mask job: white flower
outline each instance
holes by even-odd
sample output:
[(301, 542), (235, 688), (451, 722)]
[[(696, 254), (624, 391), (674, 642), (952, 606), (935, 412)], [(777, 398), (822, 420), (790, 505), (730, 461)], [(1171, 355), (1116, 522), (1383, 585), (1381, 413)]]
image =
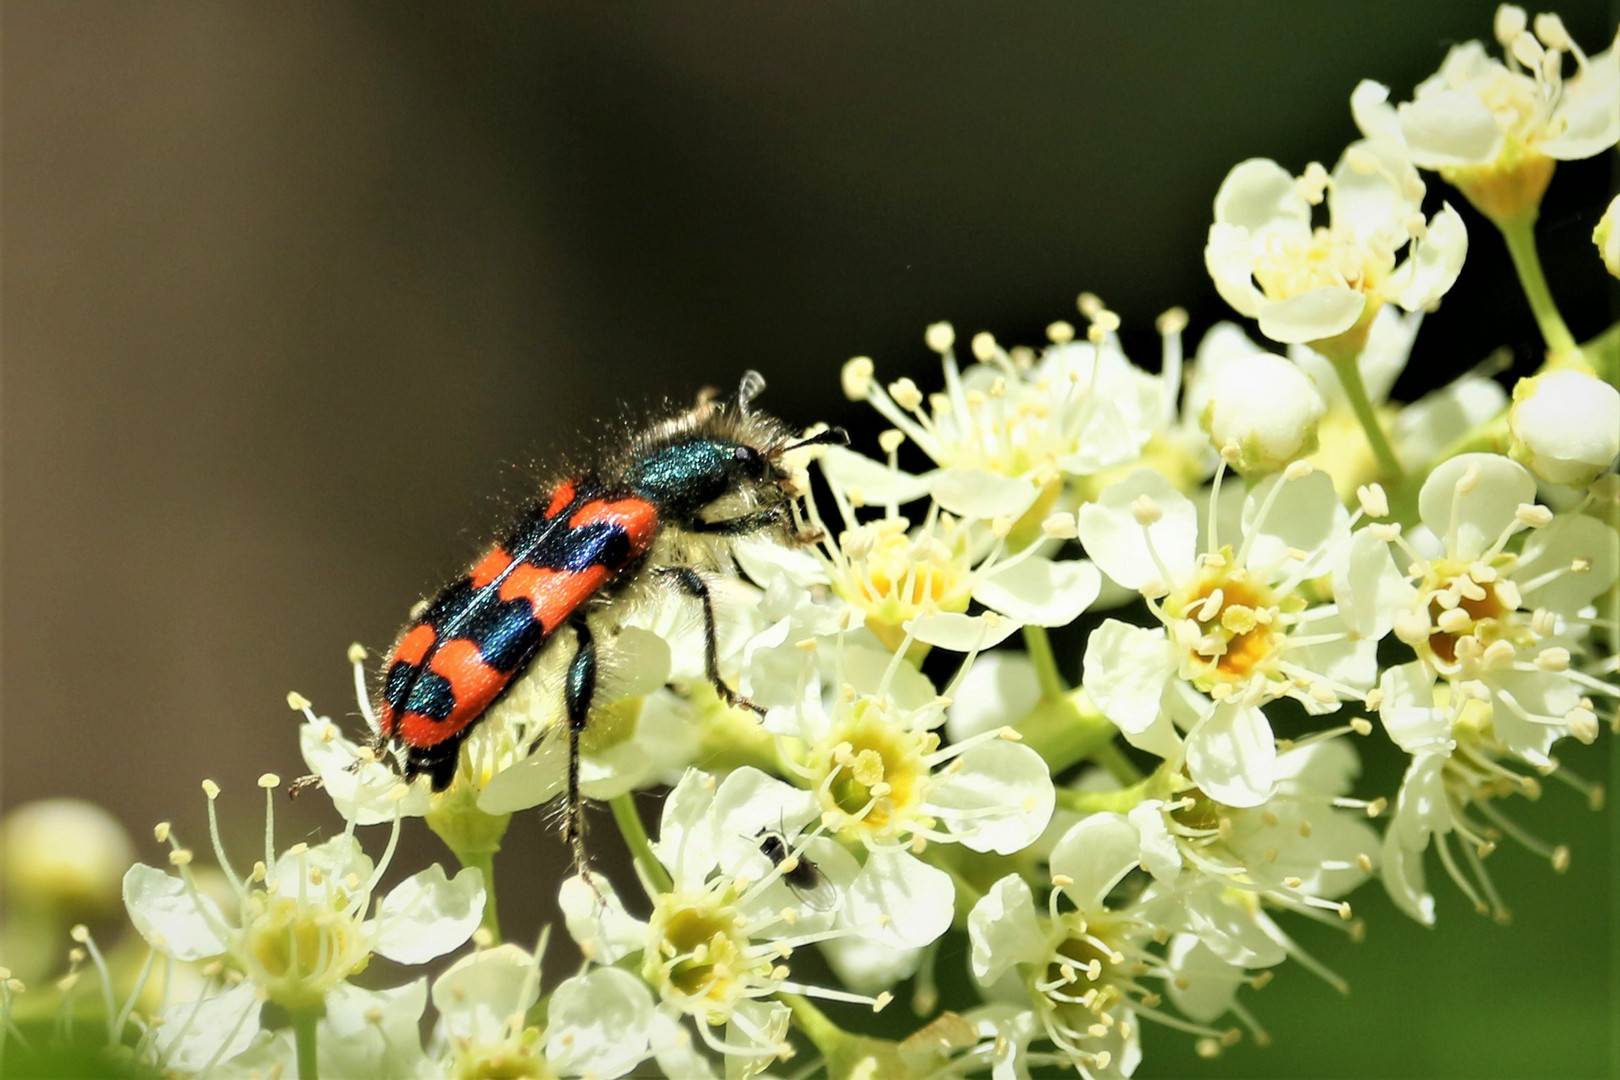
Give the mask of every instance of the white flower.
[[(787, 1006), (770, 999), (778, 993), (798, 993), (883, 1007), (889, 995), (872, 998), (795, 982), (785, 961), (798, 946), (883, 928), (871, 909), (896, 910), (895, 903), (913, 904), (907, 915), (931, 927), (930, 941), (950, 924), (951, 896), (948, 876), (941, 883), (899, 873), (875, 857), (862, 867), (839, 846), (805, 827), (817, 817), (811, 796), (751, 768), (741, 768), (721, 782), (690, 769), (666, 800), (656, 854), (671, 880), (670, 889), (651, 894), (652, 912), (646, 922), (627, 915), (607, 879), (595, 878), (595, 888), (576, 877), (565, 881), (560, 899), (570, 933), (597, 962), (612, 963), (640, 953), (639, 974), (657, 995), (662, 1015), (690, 1017), (704, 1044), (750, 1076), (786, 1052)], [(783, 880), (788, 861), (774, 862), (760, 850), (761, 832), (777, 831), (791, 847), (790, 859), (812, 862), (838, 900), (828, 911), (812, 907)], [(680, 1050), (680, 1040), (654, 1034), (654, 1046)], [(935, 899), (943, 885), (943, 904)]]
[(1381, 719), (1391, 738), (1411, 757), (1383, 843), (1382, 878), (1392, 898), (1410, 917), (1429, 925), (1435, 921), (1435, 900), (1426, 888), (1423, 858), (1432, 838), (1448, 874), (1481, 914), (1492, 913), (1505, 922), (1508, 910), (1481, 860), (1495, 849), (1497, 838), (1505, 832), (1562, 871), (1569, 863), (1569, 849), (1544, 844), (1513, 823), (1491, 804), (1516, 793), (1536, 799), (1542, 790), (1538, 778), (1514, 769), (1511, 750), (1494, 732), (1490, 706), (1441, 683), (1437, 688), (1430, 670), (1421, 660), (1387, 670), (1381, 680)]
[[(1364, 140), (1348, 147), (1330, 177), (1317, 165), (1297, 180), (1271, 160), (1252, 159), (1235, 166), (1220, 187), (1205, 252), (1206, 265), (1220, 294), (1237, 312), (1257, 319), (1262, 333), (1279, 342), (1342, 343), (1349, 354), (1359, 350), (1373, 316), (1386, 301), (1413, 312), (1437, 301), (1455, 281), (1466, 255), (1467, 237), (1461, 218), (1448, 205), (1425, 223), (1420, 213), (1424, 186), (1398, 145)], [(1312, 228), (1312, 206), (1321, 200), (1324, 186), (1330, 214), (1329, 225)], [(1402, 248), (1409, 248), (1404, 262), (1396, 259)]]
[[(1017, 852), (1037, 838), (1052, 815), (1054, 793), (1047, 765), (1036, 752), (1012, 740), (1010, 729), (998, 727), (943, 746), (938, 734), (957, 683), (939, 696), (928, 678), (899, 656), (849, 640), (809, 638), (810, 649), (794, 634), (782, 643), (754, 650), (750, 663), (751, 686), (772, 688), (760, 695), (761, 704), (772, 704), (765, 725), (781, 738), (782, 764), (792, 778), (812, 793), (828, 833), (882, 855), (877, 864), (905, 868), (916, 859), (901, 849), (933, 842), (960, 843), (973, 851)], [(958, 681), (972, 670), (971, 657), (958, 674)], [(893, 944), (907, 946), (926, 942), (896, 939)]]
[(1083, 819), (1059, 840), (1050, 857), (1052, 892), (1044, 905), (1038, 906), (1030, 885), (1015, 873), (997, 881), (974, 907), (968, 918), (971, 970), (981, 986), (1003, 989), (1015, 977), (1025, 1005), (1033, 1008), (1041, 1034), (1069, 1059), (1069, 1065), (1086, 1078), (1129, 1076), (1140, 1059), (1139, 1015), (1157, 1019), (1217, 1040), (1223, 1033), (1158, 1013), (1159, 995), (1148, 988), (1147, 981), (1170, 977), (1162, 959), (1152, 951), (1156, 937), (1169, 931), (1134, 901), (1108, 901), (1115, 888), (1139, 864), (1142, 841), (1133, 823), (1117, 813), (1098, 813)]
[(576, 1076), (610, 1078), (625, 1075), (648, 1056), (653, 1004), (649, 988), (631, 973), (615, 968), (598, 968), (560, 983), (548, 998), (544, 1029), (529, 1024), (527, 1016), (540, 994), (539, 957), (508, 943), (464, 957), (433, 982), (432, 998), (440, 1017), (433, 1041), (439, 1063), (450, 1076)]
[[(1604, 522), (1576, 511), (1556, 516), (1535, 504), (1535, 482), (1523, 467), (1497, 454), (1463, 454), (1438, 466), (1420, 489), (1419, 508), (1422, 521), (1435, 540), (1387, 533), (1411, 559), (1408, 573), (1415, 585), (1393, 628), (1434, 674), (1452, 684), (1459, 709), (1466, 698), (1488, 703), (1491, 733), (1516, 755), (1533, 766), (1552, 768), (1547, 752), (1556, 739), (1572, 733), (1589, 742), (1598, 729), (1589, 694), (1617, 695), (1612, 687), (1580, 672), (1569, 661), (1586, 624), (1578, 612), (1613, 585), (1620, 570), (1620, 536)], [(1517, 552), (1509, 546), (1519, 533), (1534, 529)]]
[(134, 926), (155, 950), (180, 962), (225, 957), (271, 1000), (292, 1011), (317, 1009), (375, 954), (406, 964), (420, 964), (464, 943), (480, 923), (485, 897), (480, 872), (468, 868), (449, 880), (437, 864), (402, 881), (376, 903), (374, 916), (366, 918), (389, 858), (375, 865), (349, 831), (313, 847), (300, 842), (278, 856), (273, 847), (273, 796), (280, 779), (268, 775), (260, 781), (267, 795), (266, 857), (243, 876), (231, 867), (220, 840), (213, 806), (219, 788), (208, 782), (210, 829), (219, 866), (234, 892), (235, 910), (228, 912), (197, 887), (191, 867), (192, 853), (170, 838), (167, 825), (159, 827), (160, 838), (171, 841), (170, 863), (179, 876), (140, 863), (133, 866), (124, 877), (124, 900)]
[(1316, 450), (1316, 425), (1325, 412), (1324, 403), (1311, 378), (1289, 361), (1270, 353), (1256, 351), (1224, 365), (1213, 386), (1202, 420), (1217, 450), (1233, 449), (1232, 465), (1246, 475), (1265, 476)]
[(1602, 262), (1611, 275), (1620, 278), (1620, 195), (1612, 201), (1593, 232), (1593, 242), (1597, 245)]
[[(1155, 473), (1140, 471), (1079, 512), (1080, 538), (1100, 568), (1116, 581), (1143, 594), (1162, 628), (1150, 630), (1109, 619), (1091, 635), (1084, 659), (1083, 686), (1093, 702), (1136, 745), (1170, 759), (1179, 756), (1180, 743), (1171, 725), (1173, 716), (1190, 729), (1184, 755), (1195, 784), (1228, 806), (1254, 806), (1268, 799), (1275, 774), (1275, 748), (1270, 726), (1259, 706), (1280, 696), (1293, 697), (1314, 713), (1333, 711), (1342, 699), (1360, 699), (1375, 680), (1375, 642), (1389, 628), (1382, 606), (1343, 602), (1346, 595), (1376, 595), (1384, 578), (1398, 577), (1388, 559), (1350, 562), (1346, 515), (1325, 475), (1298, 464), (1256, 486), (1244, 502), (1242, 532), (1235, 548), (1220, 535), (1214, 499), (1201, 555), (1196, 508)], [(1334, 569), (1343, 579), (1340, 604), (1313, 604), (1304, 584)]]
[[(845, 365), (845, 389), (853, 398), (866, 400), (940, 467), (906, 487), (912, 499), (929, 492), (944, 508), (965, 517), (1018, 517), (1043, 493), (1054, 494), (1062, 474), (1085, 475), (1134, 459), (1162, 424), (1164, 391), (1159, 379), (1129, 363), (1114, 332), (1119, 320), (1097, 303), (1088, 343), (1073, 342), (1073, 326), (1053, 324), (1053, 343), (1037, 361), (1028, 349), (1005, 350), (987, 333), (975, 336), (972, 347), (978, 363), (960, 371), (947, 324), (930, 328), (930, 345), (942, 354), (946, 392), (925, 396), (910, 379), (900, 379), (885, 390), (872, 377), (872, 362), (863, 356)], [(831, 453), (823, 461), (829, 474), (859, 487), (863, 475), (845, 454)], [(878, 482), (865, 488), (866, 502), (881, 505), (894, 482)]]
[(1571, 369), (1555, 369), (1519, 381), (1514, 390), (1509, 426), (1513, 437), (1512, 456), (1546, 482), (1580, 487), (1590, 482), (1612, 466), (1620, 450), (1620, 391), (1590, 373)]
[[(1614, 47), (1589, 59), (1554, 15), (1537, 15), (1532, 34), (1522, 9), (1504, 4), (1498, 11), (1496, 29), (1505, 59), (1492, 59), (1477, 39), (1452, 47), (1438, 71), (1417, 86), (1413, 100), (1392, 108), (1387, 87), (1366, 80), (1357, 87), (1350, 102), (1358, 124), (1368, 137), (1404, 144), (1417, 166), (1438, 170), (1468, 194), (1485, 213), (1499, 221), (1538, 204), (1556, 160), (1585, 159), (1615, 145), (1620, 135), (1620, 57)], [(1577, 71), (1567, 80), (1562, 75), (1565, 55), (1573, 57)]]

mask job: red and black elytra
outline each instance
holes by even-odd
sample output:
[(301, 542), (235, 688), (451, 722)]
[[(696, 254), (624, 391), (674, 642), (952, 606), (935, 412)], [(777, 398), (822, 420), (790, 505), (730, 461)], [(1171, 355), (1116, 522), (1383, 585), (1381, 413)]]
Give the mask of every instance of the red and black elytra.
[[(659, 564), (660, 538), (674, 532), (721, 538), (774, 530), (795, 541), (791, 476), (780, 464), (783, 453), (806, 445), (847, 443), (839, 428), (798, 440), (782, 422), (750, 408), (765, 380), (748, 371), (733, 402), (702, 395), (696, 406), (647, 429), (593, 467), (563, 480), (528, 507), (508, 531), (466, 574), (443, 589), (402, 632), (387, 660), (376, 710), (379, 745), (407, 780), (426, 774), (437, 792), (453, 780), (463, 739), (567, 623), (577, 644), (564, 681), (563, 702), (570, 735), (568, 833), (579, 854), (578, 744), (596, 688), (597, 653), (586, 614), (650, 572), (702, 605), (708, 678), (727, 701), (748, 706), (719, 676), (713, 606), (703, 576), (679, 560)], [(742, 504), (737, 516), (712, 518), (706, 515), (722, 501)]]

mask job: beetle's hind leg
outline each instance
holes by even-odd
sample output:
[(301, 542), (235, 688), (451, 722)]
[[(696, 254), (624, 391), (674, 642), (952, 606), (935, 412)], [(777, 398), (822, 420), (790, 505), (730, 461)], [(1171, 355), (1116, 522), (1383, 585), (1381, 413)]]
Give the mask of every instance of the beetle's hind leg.
[(719, 671), (716, 622), (710, 589), (700, 574), (688, 567), (659, 567), (656, 572), (682, 593), (699, 601), (703, 619), (705, 669), (707, 678), (721, 698), (734, 708), (745, 708), (762, 717), (766, 711), (739, 693), (726, 683)]
[(564, 809), (564, 835), (572, 854), (576, 873), (601, 897), (589, 872), (585, 840), (585, 805), (580, 789), (580, 740), (588, 722), (597, 682), (598, 660), (593, 635), (583, 615), (577, 615), (570, 620), (576, 639), (576, 650), (567, 670), (564, 692), (569, 744), (568, 753), (566, 802)]

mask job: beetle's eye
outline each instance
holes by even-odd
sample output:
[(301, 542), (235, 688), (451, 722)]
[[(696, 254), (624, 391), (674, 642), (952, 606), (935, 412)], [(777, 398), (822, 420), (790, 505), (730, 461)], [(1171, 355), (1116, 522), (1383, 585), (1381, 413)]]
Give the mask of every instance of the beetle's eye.
[(763, 456), (755, 449), (746, 445), (737, 445), (733, 453), (734, 459), (742, 466), (744, 471), (750, 476), (757, 479), (763, 476), (765, 462)]

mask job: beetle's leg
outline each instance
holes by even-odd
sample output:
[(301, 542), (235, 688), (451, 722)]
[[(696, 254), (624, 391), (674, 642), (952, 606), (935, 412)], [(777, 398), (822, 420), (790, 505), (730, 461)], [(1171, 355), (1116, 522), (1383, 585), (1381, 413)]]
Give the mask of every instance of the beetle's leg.
[(710, 521), (696, 520), (688, 527), (688, 531), (707, 535), (724, 536), (735, 536), (748, 535), (783, 525), (787, 522), (786, 504), (778, 504), (743, 514), (737, 517)]
[(576, 871), (595, 891), (596, 887), (589, 874), (584, 837), (585, 809), (580, 789), (580, 740), (587, 724), (596, 687), (598, 664), (594, 640), (586, 619), (580, 614), (570, 620), (576, 639), (576, 650), (567, 670), (564, 692), (569, 741), (564, 835), (572, 853)]
[(703, 619), (706, 675), (720, 697), (733, 708), (746, 708), (763, 717), (766, 710), (745, 698), (726, 683), (719, 672), (716, 623), (711, 595), (708, 585), (698, 573), (689, 567), (658, 567), (657, 572), (683, 593), (698, 600), (702, 611)]

